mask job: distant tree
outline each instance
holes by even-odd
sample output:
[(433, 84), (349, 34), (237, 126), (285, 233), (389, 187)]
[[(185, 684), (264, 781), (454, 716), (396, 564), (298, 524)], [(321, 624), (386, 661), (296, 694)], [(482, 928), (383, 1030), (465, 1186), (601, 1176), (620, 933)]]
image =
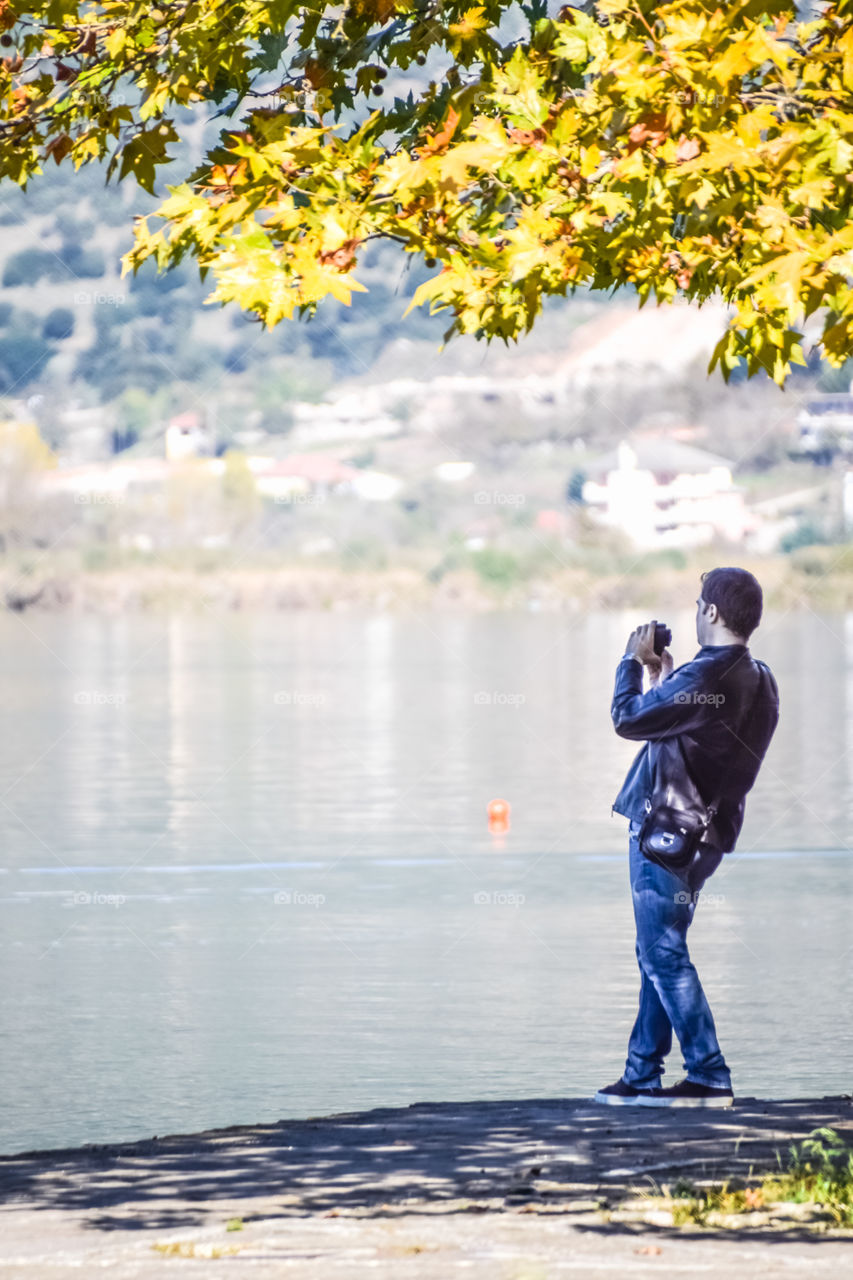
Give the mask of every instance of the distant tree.
[(105, 403), (117, 397), (130, 385), (135, 385), (150, 394), (155, 393), (170, 376), (159, 357), (147, 353), (123, 348), (118, 342), (101, 338), (77, 356), (73, 372), (74, 378), (79, 378), (97, 388), (101, 401)]
[(138, 434), (134, 428), (114, 428), (111, 432), (111, 445), (113, 454), (117, 454), (131, 447), (138, 442)]
[(819, 373), (818, 380), (818, 386), (821, 391), (832, 392), (849, 392), (853, 382), (853, 358), (836, 368), (822, 368)]
[(172, 467), (166, 485), (166, 520), (162, 531), (170, 546), (199, 546), (205, 538), (223, 534), (223, 505), (220, 479), (209, 472), (205, 459), (189, 458)]
[(4, 287), (15, 287), (34, 284), (46, 276), (50, 276), (56, 265), (52, 254), (44, 250), (32, 246), (9, 256), (4, 265), (2, 283)]
[(132, 435), (137, 439), (149, 429), (157, 418), (164, 416), (162, 405), (139, 387), (131, 385), (122, 393), (117, 406), (119, 421), (119, 432), (125, 435)]
[(572, 472), (566, 490), (566, 499), (569, 504), (578, 504), (583, 502), (583, 488), (587, 479), (586, 472), (577, 469)]
[(785, 553), (789, 553), (803, 547), (824, 545), (832, 541), (822, 521), (807, 517), (800, 520), (794, 529), (783, 535), (780, 541), (780, 550)]
[(96, 223), (90, 218), (79, 219), (73, 210), (62, 209), (57, 213), (54, 223), (54, 231), (60, 236), (63, 241), (80, 243), (89, 240), (96, 231)]
[(51, 310), (46, 316), (42, 330), (42, 337), (48, 340), (64, 340), (73, 334), (75, 321), (74, 314), (69, 308), (58, 307)]
[(4, 191), (3, 201), (0, 205), (0, 226), (20, 225), (27, 220), (27, 204), (24, 192), (19, 189), (11, 188), (7, 184)]
[(237, 536), (258, 514), (261, 504), (254, 476), (243, 453), (230, 448), (224, 455), (225, 465), (222, 480), (222, 492), (230, 536)]
[(37, 485), (41, 474), (56, 465), (55, 457), (40, 436), (37, 426), (32, 422), (0, 421), (0, 552), (4, 552), (12, 544), (27, 544), (35, 535), (42, 498)]
[(56, 264), (51, 275), (51, 279), (82, 278), (102, 278), (106, 270), (106, 263), (103, 251), (98, 247), (87, 247), (74, 242), (65, 241), (56, 253)]
[(0, 394), (18, 393), (38, 378), (54, 352), (54, 348), (41, 337), (29, 332), (10, 330), (0, 336)]
[(84, 249), (77, 245), (66, 243), (54, 252), (34, 247), (28, 248), (12, 255), (7, 259), (4, 269), (2, 282), (4, 286), (13, 287), (38, 283), (43, 278), (59, 282), (79, 278), (98, 278), (105, 274), (105, 260), (103, 252), (99, 248)]

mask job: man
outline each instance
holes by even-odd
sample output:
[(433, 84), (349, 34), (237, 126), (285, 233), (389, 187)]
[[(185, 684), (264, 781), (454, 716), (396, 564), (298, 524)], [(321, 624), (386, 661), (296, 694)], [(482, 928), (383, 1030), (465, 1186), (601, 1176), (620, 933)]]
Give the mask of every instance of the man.
[[(623, 1078), (595, 1094), (595, 1101), (613, 1105), (674, 1106), (731, 1106), (733, 1099), (730, 1072), (718, 1043), (713, 1017), (687, 949), (686, 934), (694, 914), (698, 894), (727, 851), (733, 850), (743, 822), (745, 796), (754, 782), (779, 718), (778, 686), (768, 666), (752, 657), (747, 644), (762, 615), (762, 589), (752, 574), (740, 568), (722, 567), (703, 574), (695, 622), (700, 649), (692, 661), (675, 670), (668, 648), (659, 657), (654, 650), (654, 621), (637, 627), (618, 666), (611, 712), (614, 728), (622, 738), (645, 741), (629, 771), (612, 809), (629, 818), (629, 862), (641, 982), (638, 1014), (631, 1035)], [(698, 792), (701, 803), (716, 809), (690, 864), (678, 873), (644, 857), (637, 840), (649, 802), (687, 808)], [(664, 1060), (671, 1048), (673, 1030), (682, 1048), (687, 1079), (667, 1089), (660, 1086)], [(643, 693), (643, 667), (649, 670), (650, 688)]]

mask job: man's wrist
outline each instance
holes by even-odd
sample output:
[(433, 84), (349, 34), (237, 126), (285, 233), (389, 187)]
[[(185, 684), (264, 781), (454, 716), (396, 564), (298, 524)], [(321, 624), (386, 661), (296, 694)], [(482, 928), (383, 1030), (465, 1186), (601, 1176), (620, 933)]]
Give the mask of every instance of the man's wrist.
[(635, 661), (641, 665), (643, 665), (642, 661), (637, 654), (626, 652), (622, 657), (621, 661), (625, 661), (627, 659), (631, 659)]

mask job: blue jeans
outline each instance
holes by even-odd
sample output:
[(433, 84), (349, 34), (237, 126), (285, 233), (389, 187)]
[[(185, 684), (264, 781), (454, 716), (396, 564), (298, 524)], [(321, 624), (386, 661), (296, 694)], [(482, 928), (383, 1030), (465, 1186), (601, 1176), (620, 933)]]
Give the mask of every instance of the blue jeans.
[(687, 881), (643, 857), (637, 841), (638, 825), (632, 821), (629, 831), (630, 878), (637, 934), (636, 952), (641, 974), (639, 1010), (631, 1035), (623, 1081), (639, 1088), (659, 1087), (664, 1059), (671, 1049), (673, 1030), (679, 1040), (688, 1080), (713, 1087), (731, 1087), (730, 1073), (718, 1044), (713, 1017), (687, 948), (686, 935), (695, 911), (695, 896), (724, 856), (716, 851), (704, 851), (690, 869)]

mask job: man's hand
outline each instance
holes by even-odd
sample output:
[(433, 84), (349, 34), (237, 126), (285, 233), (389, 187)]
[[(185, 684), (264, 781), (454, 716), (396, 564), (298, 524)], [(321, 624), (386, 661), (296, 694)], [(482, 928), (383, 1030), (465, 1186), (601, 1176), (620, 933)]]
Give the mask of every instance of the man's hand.
[(664, 649), (657, 662), (657, 669), (651, 666), (649, 667), (650, 677), (650, 684), (653, 688), (669, 676), (674, 668), (674, 661), (672, 655), (668, 649)]
[(674, 665), (671, 653), (666, 648), (661, 656), (654, 651), (654, 638), (656, 619), (639, 626), (630, 634), (626, 647), (626, 653), (635, 655), (649, 671), (650, 685), (655, 686), (672, 672)]
[(661, 660), (654, 650), (654, 635), (656, 620), (638, 626), (629, 636), (625, 652), (636, 656), (645, 666), (656, 667), (660, 665)]

